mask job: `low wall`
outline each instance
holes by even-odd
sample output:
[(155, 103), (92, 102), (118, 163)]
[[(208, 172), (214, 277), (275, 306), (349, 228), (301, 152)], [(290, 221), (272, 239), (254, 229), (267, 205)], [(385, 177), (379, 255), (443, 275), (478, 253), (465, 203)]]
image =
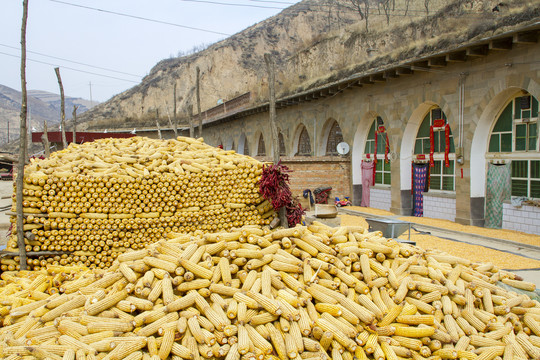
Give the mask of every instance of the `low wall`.
[(390, 211), (391, 205), (391, 191), (390, 189), (371, 187), (370, 190), (370, 207), (387, 211)]
[(423, 216), (425, 217), (455, 221), (456, 215), (456, 200), (454, 196), (447, 196), (440, 194), (424, 193), (423, 200)]
[(515, 207), (508, 203), (503, 203), (503, 221), (502, 228), (505, 229), (520, 231), (531, 234), (540, 235), (540, 208), (538, 207), (528, 205), (524, 205), (520, 207)]

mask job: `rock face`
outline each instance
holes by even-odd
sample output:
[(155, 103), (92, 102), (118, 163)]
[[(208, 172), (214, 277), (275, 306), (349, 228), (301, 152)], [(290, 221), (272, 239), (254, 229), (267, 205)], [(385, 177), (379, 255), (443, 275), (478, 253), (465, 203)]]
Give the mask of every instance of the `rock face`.
[[(271, 52), (276, 62), (277, 77), (276, 92), (281, 95), (308, 88), (347, 74), (424, 54), (473, 38), (477, 34), (497, 31), (497, 21), (511, 14), (516, 9), (534, 5), (534, 1), (513, 0), (497, 11), (492, 10), (499, 3), (492, 0), (405, 0), (371, 1), (367, 32), (366, 22), (352, 6), (351, 0), (304, 0), (275, 16), (250, 27), (198, 53), (188, 56), (163, 60), (156, 65), (140, 84), (97, 106), (81, 116), (81, 128), (96, 130), (107, 128), (127, 129), (155, 126), (156, 112), (163, 127), (173, 113), (173, 88), (176, 83), (177, 117), (186, 120), (190, 104), (196, 113), (195, 87), (196, 67), (200, 67), (201, 111), (217, 106), (219, 100), (229, 100), (247, 92), (251, 92), (251, 103), (259, 103), (267, 100), (267, 78), (263, 55)], [(538, 17), (534, 11), (529, 16)]]

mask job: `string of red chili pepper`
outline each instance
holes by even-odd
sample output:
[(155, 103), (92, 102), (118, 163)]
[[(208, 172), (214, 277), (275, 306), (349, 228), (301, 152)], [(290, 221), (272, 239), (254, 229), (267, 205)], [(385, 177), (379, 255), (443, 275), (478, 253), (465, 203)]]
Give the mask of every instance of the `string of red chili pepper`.
[(259, 190), (263, 197), (271, 202), (274, 209), (278, 209), (289, 204), (292, 198), (292, 194), (289, 187), (289, 177), (288, 173), (290, 170), (279, 162), (276, 164), (263, 166), (263, 171), (259, 183)]
[(293, 227), (298, 224), (302, 222), (302, 217), (305, 213), (305, 211), (300, 204), (297, 199), (293, 199), (286, 207), (286, 213), (288, 224), (289, 227)]

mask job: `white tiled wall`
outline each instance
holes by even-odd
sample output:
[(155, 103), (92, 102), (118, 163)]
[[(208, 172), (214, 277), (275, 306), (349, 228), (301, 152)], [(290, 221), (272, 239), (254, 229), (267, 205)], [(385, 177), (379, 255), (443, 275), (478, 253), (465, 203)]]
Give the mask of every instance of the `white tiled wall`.
[(423, 201), (423, 216), (425, 217), (455, 221), (456, 213), (456, 202), (455, 198), (433, 196), (424, 194)]
[(382, 189), (370, 187), (370, 207), (388, 211), (390, 211), (391, 203), (391, 189)]
[(528, 205), (524, 205), (520, 207), (515, 207), (507, 203), (503, 203), (503, 229), (515, 230), (524, 232), (526, 233), (540, 235), (540, 208)]

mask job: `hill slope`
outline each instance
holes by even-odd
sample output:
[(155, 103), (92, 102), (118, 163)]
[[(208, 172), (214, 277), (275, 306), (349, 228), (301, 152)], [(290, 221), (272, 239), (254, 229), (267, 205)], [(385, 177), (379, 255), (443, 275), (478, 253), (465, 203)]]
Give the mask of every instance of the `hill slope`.
[(189, 104), (196, 110), (195, 93), (196, 67), (201, 69), (201, 107), (203, 111), (216, 105), (219, 99), (229, 100), (246, 92), (251, 92), (251, 104), (267, 101), (267, 78), (263, 55), (270, 52), (276, 61), (278, 96), (310, 88), (355, 73), (457, 47), (462, 43), (538, 20), (540, 11), (540, 4), (534, 0), (513, 0), (503, 3), (493, 0), (371, 0), (368, 21), (351, 6), (351, 0), (303, 0), (278, 14), (220, 42), (198, 53), (189, 56), (164, 60), (158, 63), (140, 84), (97, 106), (83, 116), (89, 129), (131, 129), (135, 127), (155, 127), (156, 112), (162, 125), (167, 123), (167, 118), (173, 111), (173, 85), (177, 86), (177, 113), (180, 118), (186, 117)]

